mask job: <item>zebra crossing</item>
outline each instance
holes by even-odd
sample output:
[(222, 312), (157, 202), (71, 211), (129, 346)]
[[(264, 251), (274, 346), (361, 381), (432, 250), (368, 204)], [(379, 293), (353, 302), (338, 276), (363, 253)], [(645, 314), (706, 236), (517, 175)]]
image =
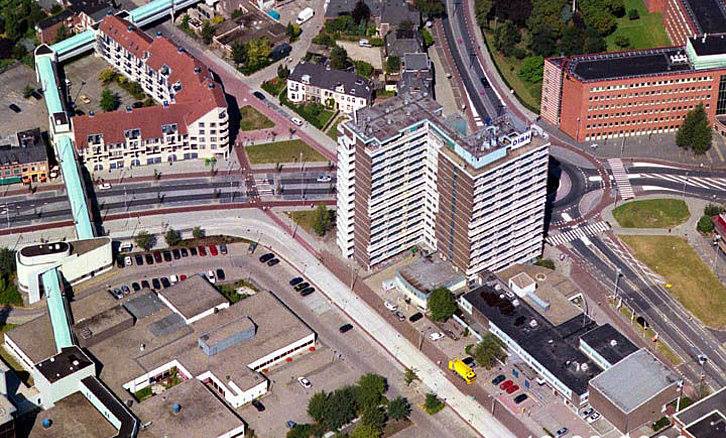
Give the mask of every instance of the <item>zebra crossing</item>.
[(640, 173), (639, 176), (643, 179), (660, 180), (683, 184), (687, 186), (713, 190), (726, 190), (726, 178), (712, 177), (701, 177), (685, 175), (653, 173)]
[(635, 196), (633, 189), (628, 178), (627, 172), (621, 159), (617, 158), (608, 159), (608, 160), (617, 188), (622, 200), (626, 200), (634, 198)]
[(590, 223), (584, 226), (575, 228), (558, 234), (549, 236), (546, 238), (546, 242), (552, 246), (563, 245), (579, 238), (585, 238), (588, 236), (593, 236), (604, 232), (610, 229), (610, 227), (605, 221), (601, 221), (594, 223)]

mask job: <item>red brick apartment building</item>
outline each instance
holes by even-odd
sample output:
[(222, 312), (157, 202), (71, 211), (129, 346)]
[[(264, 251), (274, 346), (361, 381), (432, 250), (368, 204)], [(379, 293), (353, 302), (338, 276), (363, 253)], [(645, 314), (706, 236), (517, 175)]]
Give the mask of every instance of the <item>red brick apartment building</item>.
[(650, 11), (663, 11), (665, 27), (671, 39), (678, 46), (642, 50), (549, 58), (545, 61), (540, 116), (579, 142), (611, 138), (676, 131), (687, 113), (702, 102), (711, 120), (719, 131), (723, 131), (726, 123), (719, 120), (721, 115), (726, 116), (726, 34), (718, 32), (726, 32), (726, 3), (722, 0), (645, 0)]

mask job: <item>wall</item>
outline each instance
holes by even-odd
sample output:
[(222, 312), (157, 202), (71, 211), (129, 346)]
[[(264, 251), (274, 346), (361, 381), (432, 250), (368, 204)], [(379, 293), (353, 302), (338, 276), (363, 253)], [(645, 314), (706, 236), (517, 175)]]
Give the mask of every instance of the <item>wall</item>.
[(73, 373), (51, 384), (36, 368), (31, 371), (36, 387), (41, 395), (41, 402), (44, 410), (54, 406), (56, 402), (79, 390), (83, 378), (89, 377), (95, 375), (95, 365), (92, 364)]
[(544, 64), (544, 68), (540, 114), (543, 119), (555, 125), (559, 124), (563, 79), (563, 73), (559, 63), (555, 60), (547, 59)]

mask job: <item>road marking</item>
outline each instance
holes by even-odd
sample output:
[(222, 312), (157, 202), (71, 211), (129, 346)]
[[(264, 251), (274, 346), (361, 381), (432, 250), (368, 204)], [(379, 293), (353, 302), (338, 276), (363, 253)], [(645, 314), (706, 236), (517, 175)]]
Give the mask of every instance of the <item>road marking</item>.
[(547, 237), (546, 240), (551, 246), (563, 245), (580, 238), (585, 244), (591, 244), (587, 238), (587, 236), (593, 236), (609, 230), (610, 226), (604, 221), (600, 221), (595, 223), (589, 223), (582, 227), (578, 227), (553, 235)]
[(613, 158), (608, 160), (612, 174), (615, 180), (618, 191), (622, 199), (625, 200), (631, 199), (635, 197), (633, 189), (629, 181), (627, 172), (621, 159)]

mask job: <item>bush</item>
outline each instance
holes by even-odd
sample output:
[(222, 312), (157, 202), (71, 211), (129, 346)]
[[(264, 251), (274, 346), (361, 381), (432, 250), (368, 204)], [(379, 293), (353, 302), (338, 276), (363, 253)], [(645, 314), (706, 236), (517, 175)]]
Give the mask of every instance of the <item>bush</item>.
[(697, 224), (697, 229), (700, 233), (707, 234), (713, 232), (715, 228), (714, 224), (710, 216), (704, 215), (699, 220)]
[(615, 44), (619, 47), (622, 48), (626, 48), (630, 46), (630, 42), (628, 37), (623, 35), (617, 35), (614, 40)]
[(9, 276), (15, 274), (16, 270), (17, 270), (16, 265), (15, 251), (5, 247), (0, 247), (0, 274), (5, 274)]
[(7, 305), (19, 305), (23, 304), (23, 300), (21, 295), (16, 286), (12, 281), (10, 276), (6, 274), (0, 274), (0, 304)]
[(636, 20), (640, 18), (639, 13), (637, 9), (630, 9), (628, 12), (628, 18), (631, 20)]
[(173, 229), (174, 228), (169, 228), (169, 229), (165, 234), (165, 240), (168, 246), (175, 246), (179, 244), (181, 240), (181, 235), (178, 231)]
[(669, 418), (664, 416), (652, 424), (652, 429), (657, 432), (658, 431), (668, 426), (671, 424)]
[(551, 270), (555, 270), (555, 264), (553, 260), (549, 259), (545, 259), (540, 257), (535, 263), (535, 265), (539, 266), (544, 267)]
[(395, 56), (389, 56), (386, 61), (386, 72), (390, 73), (394, 73), (399, 71), (401, 67), (401, 61), (399, 57)]
[(431, 293), (428, 299), (427, 305), (431, 318), (435, 321), (446, 321), (455, 313), (458, 308), (455, 298), (451, 292), (446, 288), (436, 288)]
[(192, 231), (192, 234), (195, 239), (200, 239), (204, 237), (205, 237), (205, 231), (199, 226), (195, 226)]
[(369, 39), (369, 43), (374, 47), (380, 47), (384, 46), (385, 42), (384, 42), (383, 38), (378, 37), (374, 37)]
[(535, 84), (542, 81), (543, 73), (544, 58), (541, 56), (531, 56), (524, 59), (522, 64), (518, 73), (518, 76), (523, 80), (531, 84)]
[(435, 41), (434, 38), (428, 29), (424, 28), (421, 31), (421, 35), (423, 40), (424, 46), (424, 48), (427, 48), (433, 45)]
[(704, 209), (704, 215), (709, 216), (713, 216), (718, 215), (724, 212), (724, 207), (721, 205), (708, 203)]
[(143, 230), (138, 233), (134, 239), (135, 242), (138, 247), (142, 248), (147, 251), (153, 247), (156, 243), (156, 236), (149, 234), (147, 231)]
[(374, 71), (374, 67), (369, 63), (364, 61), (354, 60), (353, 63), (355, 67), (357, 74), (366, 78), (370, 79)]
[(101, 95), (100, 104), (101, 109), (107, 112), (113, 111), (117, 109), (120, 105), (120, 101), (118, 95), (107, 88), (104, 88)]
[(411, 412), (411, 408), (410, 404), (406, 398), (400, 396), (395, 399), (389, 402), (388, 409), (388, 416), (394, 420), (402, 420), (408, 418)]
[(438, 398), (435, 394), (431, 393), (427, 393), (425, 398), (424, 409), (429, 415), (433, 415), (442, 410), (446, 405), (440, 400)]

